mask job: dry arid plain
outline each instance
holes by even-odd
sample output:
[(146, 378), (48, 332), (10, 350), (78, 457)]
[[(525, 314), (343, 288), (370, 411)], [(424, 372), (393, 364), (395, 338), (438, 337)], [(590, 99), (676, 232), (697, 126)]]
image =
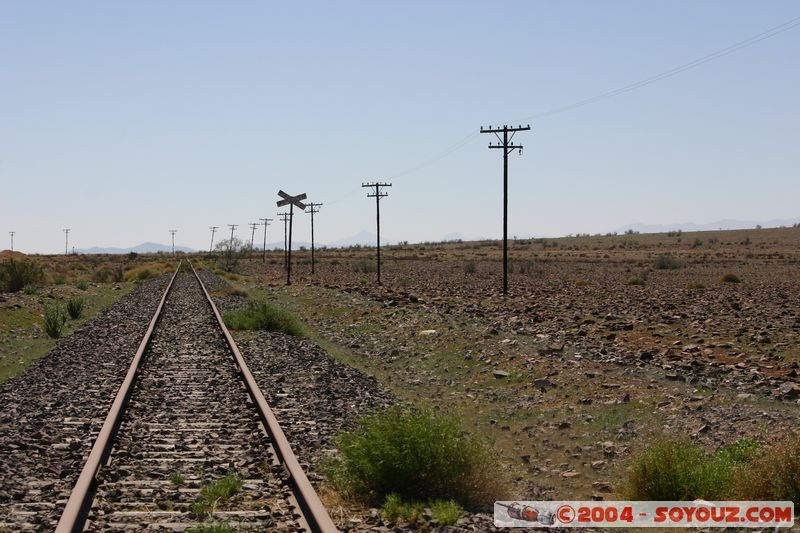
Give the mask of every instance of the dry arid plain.
[[(466, 430), (488, 443), (498, 466), (494, 474), (498, 496), (519, 499), (622, 499), (630, 494), (632, 461), (660, 439), (681, 437), (711, 452), (745, 440), (764, 447), (790, 438), (800, 419), (800, 227), (715, 232), (589, 236), (511, 241), (508, 296), (501, 295), (502, 255), (498, 241), (403, 244), (383, 248), (382, 285), (376, 283), (374, 248), (317, 249), (314, 275), (308, 250), (293, 251), (292, 285), (286, 286), (282, 252), (190, 255), (221, 311), (240, 308), (255, 297), (295, 315), (304, 329), (300, 338), (272, 332), (235, 331), (235, 338), (338, 528), (387, 532), (405, 523), (385, 519), (379, 510), (345, 499), (326, 479), (325, 462), (335, 455), (334, 436), (352, 426), (360, 414), (393, 404), (406, 404), (457, 415)], [(31, 528), (47, 530), (72, 485), (118, 379), (116, 375), (132, 354), (166, 278), (178, 264), (170, 255), (126, 256), (29, 256), (44, 267), (45, 280), (37, 290), (0, 294), (0, 348), (2, 416), (0, 443), (12, 451), (2, 462), (2, 521), (11, 524), (27, 511)], [(68, 322), (60, 340), (51, 340), (41, 330), (44, 307), (77, 296), (87, 301), (83, 318)], [(451, 531), (490, 530), (488, 515), (465, 512)], [(106, 382), (87, 389), (92, 365), (102, 367)], [(86, 388), (82, 395), (58, 392), (62, 382)], [(42, 422), (32, 435), (19, 429), (33, 418)], [(57, 426), (71, 420), (87, 420), (71, 423), (67, 437)], [(114, 346), (123, 354), (106, 358)]]

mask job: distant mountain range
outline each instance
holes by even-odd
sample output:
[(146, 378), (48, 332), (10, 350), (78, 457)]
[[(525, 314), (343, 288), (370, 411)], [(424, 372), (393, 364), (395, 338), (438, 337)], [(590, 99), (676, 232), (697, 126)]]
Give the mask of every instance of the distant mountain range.
[[(636, 223), (623, 226), (614, 231), (618, 233), (624, 233), (630, 231), (641, 233), (661, 233), (680, 230), (685, 232), (748, 229), (752, 229), (759, 225), (764, 228), (789, 227), (800, 222), (800, 217), (790, 219), (777, 219), (766, 221), (759, 221), (728, 219), (702, 224), (693, 223), (655, 224)], [(172, 253), (171, 245), (150, 242), (146, 242), (136, 246), (127, 248), (105, 247), (94, 247), (86, 249), (76, 249), (75, 253), (88, 254), (126, 254), (131, 252), (142, 253)], [(374, 246), (376, 241), (376, 234), (365, 229), (356, 234), (336, 241), (317, 243), (318, 248), (342, 248), (359, 245), (364, 246)], [(482, 240), (486, 238), (466, 237), (459, 233), (454, 232), (444, 236), (440, 241), (459, 241)], [(268, 242), (266, 246), (267, 250), (282, 250), (284, 244), (282, 239), (277, 241)], [(310, 248), (311, 243), (306, 241), (293, 241), (292, 246), (293, 250), (297, 250), (302, 247)], [(192, 248), (183, 246), (176, 246), (175, 250), (180, 252), (191, 253), (199, 251)], [(380, 244), (385, 245), (397, 244), (399, 240), (383, 237)], [(257, 251), (262, 249), (261, 243), (256, 242), (254, 247)], [(530, 238), (533, 236), (517, 235), (516, 238)]]
[(680, 230), (685, 232), (698, 231), (732, 230), (743, 229), (752, 229), (759, 225), (765, 228), (790, 227), (800, 222), (800, 217), (790, 219), (777, 219), (766, 221), (760, 221), (728, 219), (702, 224), (693, 223), (693, 222), (670, 224), (651, 224), (635, 223), (624, 226), (615, 230), (618, 233), (623, 233), (630, 230), (641, 233), (661, 233)]
[[(75, 249), (75, 252), (81, 254), (126, 254), (131, 252), (140, 253), (159, 253), (157, 252), (171, 253), (172, 249), (171, 245), (167, 245), (149, 242), (145, 242), (136, 246), (127, 248), (105, 247), (94, 247), (86, 249)], [(189, 253), (196, 252), (192, 248), (181, 246), (175, 246), (175, 251), (179, 251)]]

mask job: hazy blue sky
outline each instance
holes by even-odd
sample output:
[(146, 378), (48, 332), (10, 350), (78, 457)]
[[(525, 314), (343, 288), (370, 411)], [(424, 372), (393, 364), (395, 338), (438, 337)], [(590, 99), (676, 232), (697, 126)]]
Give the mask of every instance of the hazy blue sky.
[[(580, 1), (336, 2), (154, 1), (118, 2), (4, 0), (0, 7), (0, 249), (8, 247), (8, 231), (17, 230), (17, 249), (52, 253), (63, 249), (62, 227), (70, 227), (75, 247), (133, 245), (144, 241), (169, 242), (168, 229), (178, 228), (177, 243), (198, 248), (207, 246), (209, 225), (241, 224), (240, 235), (248, 234), (246, 223), (275, 214), (278, 188), (325, 203), (317, 218), (319, 241), (333, 241), (374, 227), (374, 204), (360, 187), (362, 180), (391, 180), (395, 185), (382, 205), (383, 233), (391, 239), (438, 240), (450, 232), (497, 237), (501, 232), (502, 165), (499, 151), (487, 149), (488, 135), (473, 135), (462, 148), (415, 172), (403, 173), (478, 131), (480, 126), (529, 117), (637, 81), (708, 54), (799, 16), (797, 1)], [(765, 219), (800, 217), (800, 102), (800, 26), (725, 57), (619, 97), (530, 121), (534, 131), (517, 137), (525, 143), (524, 155), (510, 158), (510, 233), (544, 235), (607, 231), (628, 223), (707, 222), (723, 218)], [(297, 239), (309, 239), (308, 216), (297, 217)]]

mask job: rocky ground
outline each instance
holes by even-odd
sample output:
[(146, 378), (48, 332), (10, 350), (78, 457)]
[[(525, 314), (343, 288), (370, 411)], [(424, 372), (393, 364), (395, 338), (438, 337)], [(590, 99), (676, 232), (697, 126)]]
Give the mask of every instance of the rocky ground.
[[(304, 256), (299, 253), (293, 286), (285, 287), (280, 263), (243, 262), (241, 285), (260, 288), (268, 297), (298, 314), (314, 331), (314, 337), (340, 347), (348, 362), (375, 376), (401, 399), (433, 402), (461, 413), (465, 421), (488, 438), (503, 459), (520, 497), (607, 499), (622, 497), (629, 458), (660, 434), (683, 434), (711, 449), (748, 436), (768, 444), (796, 430), (800, 416), (800, 274), (800, 229), (651, 236), (615, 236), (512, 243), (510, 295), (503, 297), (498, 291), (502, 273), (497, 243), (455, 243), (447, 245), (412, 245), (386, 250), (383, 286), (376, 286), (368, 266), (373, 259), (370, 250), (320, 251), (316, 274), (312, 279)], [(675, 259), (677, 268), (657, 268), (661, 256)], [(734, 274), (740, 282), (723, 282), (724, 274)]]
[(27, 371), (0, 385), (0, 519), (0, 529), (45, 531), (52, 530), (107, 412), (167, 283), (167, 278), (160, 278), (142, 284), (72, 334), (59, 340), (52, 351), (29, 367)]

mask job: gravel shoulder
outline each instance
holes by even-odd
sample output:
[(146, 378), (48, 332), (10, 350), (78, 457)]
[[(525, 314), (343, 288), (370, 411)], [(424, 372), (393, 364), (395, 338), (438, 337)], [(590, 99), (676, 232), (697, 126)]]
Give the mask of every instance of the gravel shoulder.
[(71, 335), (61, 338), (49, 353), (34, 363), (24, 372), (0, 385), (0, 527), (12, 531), (45, 531), (52, 530), (103, 422), (107, 411), (132, 359), (168, 281), (167, 276), (140, 283), (132, 292), (103, 311)]

